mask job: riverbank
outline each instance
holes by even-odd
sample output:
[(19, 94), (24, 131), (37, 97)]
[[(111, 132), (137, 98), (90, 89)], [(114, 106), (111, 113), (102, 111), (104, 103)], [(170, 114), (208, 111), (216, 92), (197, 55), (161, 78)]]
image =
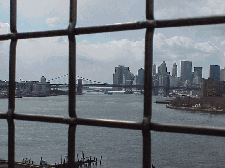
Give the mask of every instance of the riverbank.
[(212, 112), (225, 112), (225, 109), (217, 109), (213, 108), (215, 109), (210, 108), (206, 109), (207, 108), (192, 107), (181, 107), (183, 106), (177, 107), (179, 106), (166, 105), (166, 108), (175, 109), (182, 110), (197, 111)]

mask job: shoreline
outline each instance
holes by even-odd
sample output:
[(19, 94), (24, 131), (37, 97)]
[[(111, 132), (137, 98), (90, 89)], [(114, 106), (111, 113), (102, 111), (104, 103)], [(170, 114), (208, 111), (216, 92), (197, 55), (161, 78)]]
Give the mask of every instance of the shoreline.
[(197, 111), (212, 112), (225, 112), (225, 109), (212, 109), (208, 108), (210, 109), (205, 109), (193, 107), (179, 107), (168, 105), (166, 105), (166, 108), (175, 109), (182, 110)]

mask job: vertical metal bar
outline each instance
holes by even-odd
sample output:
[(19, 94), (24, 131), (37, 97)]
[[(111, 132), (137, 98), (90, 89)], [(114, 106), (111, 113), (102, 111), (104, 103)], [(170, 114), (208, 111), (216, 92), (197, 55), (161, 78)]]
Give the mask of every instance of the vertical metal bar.
[[(76, 42), (75, 37), (72, 32), (76, 25), (77, 15), (77, 0), (70, 0), (70, 19), (69, 17), (70, 22), (68, 28), (69, 33), (68, 37), (69, 41), (69, 116), (72, 117), (77, 117), (75, 107), (76, 109)], [(70, 123), (68, 133), (68, 167), (74, 167), (75, 161), (75, 135), (76, 125), (71, 125)]]
[(8, 167), (10, 168), (14, 168), (15, 154), (15, 130), (14, 119), (13, 121), (12, 116), (11, 114), (8, 118)]
[[(16, 61), (16, 51), (17, 39), (12, 39), (10, 45), (9, 73), (9, 91), (8, 96), (9, 94), (8, 103), (8, 120), (7, 118), (8, 124), (8, 167), (10, 168), (14, 168), (15, 156), (15, 127), (13, 117), (14, 112), (15, 108), (15, 81)], [(16, 24), (17, 18), (17, 0), (11, 0), (10, 3), (10, 27), (11, 33), (17, 33), (17, 28)]]
[(15, 87), (16, 83), (15, 82), (16, 66), (16, 51), (17, 39), (12, 39), (11, 41), (10, 48), (10, 52), (9, 69), (9, 87), (8, 98), (9, 96), (8, 103), (8, 112), (14, 113), (15, 107)]
[(75, 53), (76, 55), (76, 48), (75, 50), (76, 44), (74, 35), (69, 35), (69, 116), (72, 117), (76, 117), (76, 113), (75, 109), (76, 105), (76, 58)]
[(75, 166), (75, 137), (76, 125), (69, 125), (68, 134), (68, 168), (76, 167)]
[(11, 0), (10, 3), (10, 29), (12, 33), (17, 33), (17, 25), (16, 27), (17, 23), (17, 0)]
[[(143, 122), (146, 126), (150, 123), (152, 110), (152, 72), (153, 52), (153, 41), (154, 29), (151, 28), (147, 28), (146, 32), (145, 41), (145, 72), (144, 91), (144, 107)], [(146, 128), (142, 130), (143, 142), (143, 168), (150, 168), (151, 166), (151, 134), (148, 127), (146, 127)], [(146, 0), (146, 19), (149, 20), (154, 20), (154, 11), (153, 0)]]
[(15, 130), (13, 117), (15, 106), (15, 78), (16, 60), (16, 48), (17, 40), (13, 39), (14, 40), (11, 40), (10, 49), (10, 53), (9, 72), (9, 90), (8, 109), (8, 148), (8, 167), (14, 167), (15, 155)]

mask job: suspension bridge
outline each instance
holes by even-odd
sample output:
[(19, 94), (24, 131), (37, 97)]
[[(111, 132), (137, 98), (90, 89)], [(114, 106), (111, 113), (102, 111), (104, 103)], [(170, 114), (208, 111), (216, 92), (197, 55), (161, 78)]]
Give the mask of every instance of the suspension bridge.
[[(68, 85), (68, 75), (70, 74), (65, 74), (67, 75), (63, 75), (55, 78), (53, 78), (46, 81), (50, 82), (51, 85)], [(99, 81), (98, 81), (82, 77), (83, 76), (76, 76), (76, 81), (77, 83), (79, 79), (82, 79), (82, 83), (85, 84), (90, 84), (88, 85), (95, 84), (107, 84)]]

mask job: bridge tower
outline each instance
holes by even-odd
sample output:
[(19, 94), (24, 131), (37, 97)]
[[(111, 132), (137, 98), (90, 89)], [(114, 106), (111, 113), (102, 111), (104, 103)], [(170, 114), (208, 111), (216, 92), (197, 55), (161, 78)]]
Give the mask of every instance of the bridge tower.
[(82, 79), (78, 79), (77, 92), (77, 94), (81, 95), (82, 93)]

